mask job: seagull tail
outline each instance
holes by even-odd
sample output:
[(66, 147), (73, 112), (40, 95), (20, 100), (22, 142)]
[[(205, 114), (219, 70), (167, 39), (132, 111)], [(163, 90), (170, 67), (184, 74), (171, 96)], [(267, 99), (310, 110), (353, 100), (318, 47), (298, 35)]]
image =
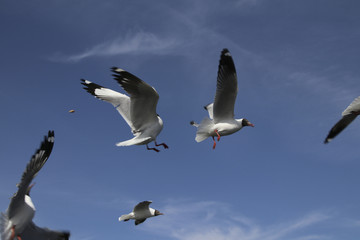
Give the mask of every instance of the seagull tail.
[(124, 146), (139, 145), (146, 144), (150, 142), (151, 138), (152, 137), (140, 138), (142, 137), (138, 138), (140, 137), (136, 137), (132, 138), (132, 139), (121, 142), (116, 143), (116, 146)]
[(129, 214), (123, 214), (125, 215), (121, 215), (118, 220), (121, 221), (129, 221), (127, 220), (131, 219), (131, 215)]
[(6, 214), (2, 213), (1, 212), (0, 221), (0, 233), (1, 239), (10, 239), (11, 235), (11, 229), (12, 225), (11, 222)]
[(211, 130), (214, 124), (212, 120), (208, 118), (204, 118), (200, 124), (198, 126), (198, 131), (197, 129), (195, 140), (198, 142), (204, 141), (204, 140), (210, 136), (212, 136), (208, 133), (212, 131)]

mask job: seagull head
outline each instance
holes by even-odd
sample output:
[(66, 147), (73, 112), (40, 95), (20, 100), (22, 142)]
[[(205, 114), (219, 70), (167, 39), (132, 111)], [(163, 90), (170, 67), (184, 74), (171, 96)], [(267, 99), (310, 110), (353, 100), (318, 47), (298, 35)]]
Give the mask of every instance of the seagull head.
[(244, 118), (243, 120), (242, 118), (242, 125), (245, 126), (249, 126), (254, 127), (254, 123), (253, 125), (251, 122)]
[(163, 215), (165, 215), (159, 211), (160, 210), (155, 210), (154, 216)]

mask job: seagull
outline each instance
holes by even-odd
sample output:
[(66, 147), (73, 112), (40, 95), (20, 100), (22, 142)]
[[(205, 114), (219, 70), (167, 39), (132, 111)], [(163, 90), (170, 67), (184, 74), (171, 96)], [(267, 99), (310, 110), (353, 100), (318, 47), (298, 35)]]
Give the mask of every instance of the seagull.
[(356, 98), (355, 98), (351, 104), (344, 110), (342, 114), (342, 118), (333, 126), (329, 133), (324, 142), (325, 144), (329, 142), (335, 137), (351, 123), (360, 113), (360, 96)]
[(197, 128), (195, 141), (200, 142), (211, 136), (214, 142), (213, 149), (215, 149), (216, 145), (215, 136), (218, 142), (222, 136), (233, 134), (245, 126), (249, 126), (254, 127), (254, 125), (245, 118), (238, 119), (234, 119), (234, 106), (238, 89), (237, 77), (234, 63), (231, 55), (228, 49), (222, 49), (218, 70), (216, 95), (213, 103), (211, 103), (204, 107), (208, 111), (209, 117), (204, 118), (200, 124), (193, 121), (189, 123)]
[(146, 145), (147, 149), (159, 152), (160, 150), (156, 148), (149, 148), (147, 143), (154, 141), (156, 146), (162, 146), (166, 149), (169, 147), (164, 143), (157, 144), (156, 138), (163, 128), (163, 122), (159, 115), (156, 112), (156, 108), (159, 96), (155, 89), (134, 75), (120, 68), (113, 67), (112, 70), (115, 79), (130, 96), (129, 96), (101, 86), (84, 79), (81, 80), (85, 90), (96, 97), (107, 102), (111, 103), (124, 119), (131, 129), (134, 136), (132, 139), (117, 143), (116, 146)]
[(47, 137), (46, 135), (39, 149), (35, 153), (26, 167), (19, 184), (17, 184), (18, 190), (12, 197), (6, 213), (1, 213), (0, 224), (1, 240), (12, 240), (16, 238), (20, 240), (69, 240), (70, 233), (66, 231), (54, 231), (47, 228), (41, 228), (35, 225), (32, 220), (35, 214), (35, 208), (30, 196), (30, 191), (35, 184), (31, 184), (33, 179), (41, 169), (49, 157), (53, 147), (54, 141), (54, 131), (49, 131)]
[(120, 218), (119, 216), (119, 221), (127, 221), (131, 219), (134, 219), (135, 221), (135, 225), (142, 223), (148, 218), (164, 214), (159, 211), (149, 207), (149, 205), (153, 202), (151, 201), (144, 201), (142, 202), (141, 202), (136, 205), (131, 213), (123, 215)]

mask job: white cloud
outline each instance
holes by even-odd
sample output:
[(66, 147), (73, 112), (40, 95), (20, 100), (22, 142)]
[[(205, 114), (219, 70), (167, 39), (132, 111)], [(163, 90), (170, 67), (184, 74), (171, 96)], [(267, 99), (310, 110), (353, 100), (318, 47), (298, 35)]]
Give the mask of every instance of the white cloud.
[(327, 236), (320, 234), (306, 234), (304, 230), (329, 219), (331, 216), (318, 212), (312, 213), (295, 220), (288, 221), (285, 223), (281, 223), (263, 226), (248, 218), (231, 210), (230, 206), (225, 204), (214, 202), (201, 202), (175, 201), (160, 209), (165, 213), (166, 220), (160, 221), (152, 221), (152, 223), (146, 226), (145, 230), (155, 233), (160, 233), (178, 240), (270, 240), (295, 239), (300, 240), (323, 239), (327, 239)]
[(94, 46), (78, 54), (67, 56), (60, 56), (58, 55), (51, 58), (51, 60), (56, 61), (77, 62), (86, 58), (97, 56), (113, 56), (115, 55), (132, 53), (139, 54), (163, 54), (175, 47), (178, 43), (177, 39), (171, 38), (162, 38), (153, 33), (140, 31), (133, 34), (133, 33), (117, 38), (113, 40), (104, 42)]

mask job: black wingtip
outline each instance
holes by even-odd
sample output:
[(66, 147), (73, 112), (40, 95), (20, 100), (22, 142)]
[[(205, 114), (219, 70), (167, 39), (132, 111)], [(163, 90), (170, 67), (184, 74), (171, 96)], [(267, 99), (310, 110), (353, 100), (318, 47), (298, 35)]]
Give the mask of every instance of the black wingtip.
[(196, 123), (194, 121), (190, 121), (190, 125), (194, 125)]
[(64, 231), (63, 233), (62, 231), (61, 240), (63, 239), (66, 240), (69, 240), (70, 236), (70, 232), (66, 231)]
[(54, 132), (53, 130), (49, 130), (47, 136), (44, 136), (44, 140), (41, 144), (40, 149), (43, 149), (48, 151), (49, 153), (48, 152), (49, 156), (51, 152), (54, 144), (54, 136), (55, 138)]
[(219, 65), (219, 72), (223, 65), (223, 67), (225, 67), (229, 68), (229, 70), (233, 71), (235, 74), (236, 72), (235, 66), (233, 61), (232, 56), (227, 48), (224, 48), (221, 53), (221, 55)]
[(227, 53), (230, 53), (228, 49), (226, 48), (224, 48), (221, 53), (223, 55)]

